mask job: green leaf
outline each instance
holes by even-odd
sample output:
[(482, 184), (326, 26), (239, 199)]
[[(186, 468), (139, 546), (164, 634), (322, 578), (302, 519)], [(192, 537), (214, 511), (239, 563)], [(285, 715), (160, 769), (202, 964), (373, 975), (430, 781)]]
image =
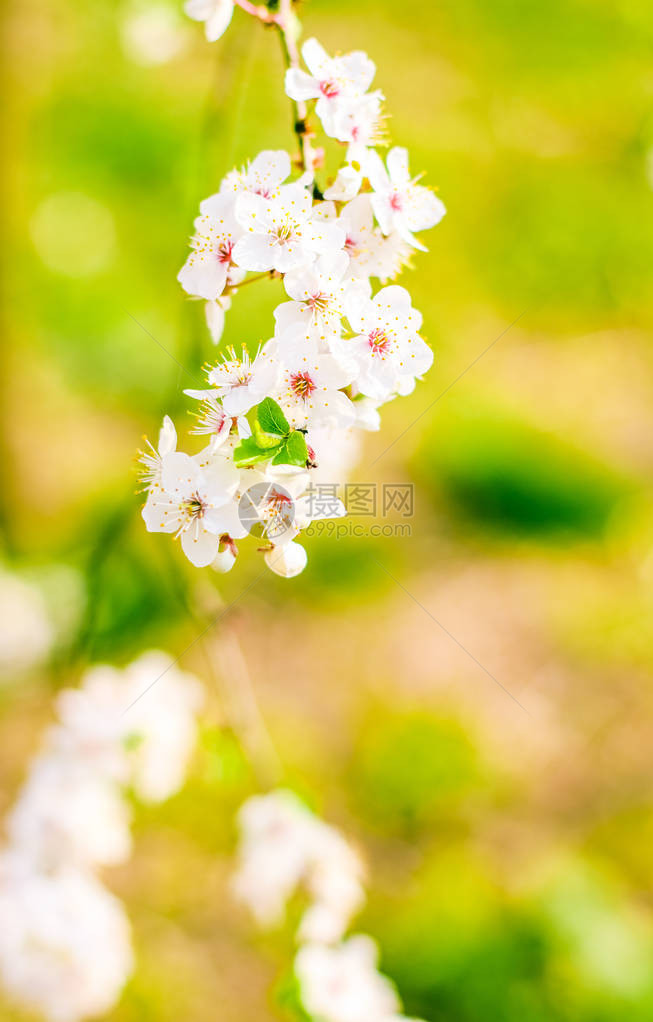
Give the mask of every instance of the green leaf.
[(262, 449), (258, 447), (254, 437), (243, 439), (234, 451), (234, 460), (236, 467), (246, 467), (268, 459), (275, 453), (276, 448)]
[(290, 430), (289, 424), (283, 412), (278, 404), (271, 397), (267, 397), (258, 405), (258, 421), (262, 430), (267, 433), (273, 434), (283, 437), (287, 436)]
[(265, 432), (261, 427), (259, 421), (255, 419), (253, 426), (253, 431), (255, 442), (260, 449), (265, 450), (279, 446), (280, 437), (278, 434)]
[(300, 431), (293, 431), (286, 442), (276, 454), (273, 460), (272, 464), (287, 464), (305, 467), (308, 457), (308, 452), (305, 437)]

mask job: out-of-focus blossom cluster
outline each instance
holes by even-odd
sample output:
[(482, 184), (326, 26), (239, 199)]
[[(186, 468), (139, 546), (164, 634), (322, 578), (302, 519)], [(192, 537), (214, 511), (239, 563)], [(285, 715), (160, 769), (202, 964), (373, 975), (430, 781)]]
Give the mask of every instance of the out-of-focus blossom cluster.
[(280, 789), (265, 795), (251, 797), (241, 809), (239, 816), (240, 833), (239, 866), (234, 879), (234, 889), (241, 900), (245, 902), (261, 925), (273, 925), (283, 918), (289, 899), (300, 889), (308, 900), (308, 906), (302, 916), (297, 933), (300, 946), (295, 959), (294, 968), (303, 1008), (317, 1022), (397, 1022), (403, 1019), (399, 997), (392, 982), (378, 971), (378, 949), (371, 937), (359, 934), (345, 938), (351, 919), (364, 903), (363, 869), (360, 857), (338, 832), (315, 815), (290, 791)]
[(50, 652), (55, 638), (55, 629), (45, 601), (39, 589), (10, 572), (0, 567), (0, 677), (27, 670), (44, 661)]
[[(215, 193), (201, 202), (191, 241), (191, 253), (177, 277), (187, 294), (206, 303), (207, 326), (218, 344), (233, 296), (258, 276), (282, 279), (287, 298), (274, 309), (274, 334), (254, 352), (232, 347), (207, 372), (207, 387), (186, 392), (200, 404), (194, 433), (205, 436), (209, 443), (194, 456), (179, 452), (174, 424), (166, 416), (158, 445), (143, 455), (147, 496), (143, 514), (147, 529), (174, 534), (191, 563), (228, 571), (238, 554), (237, 542), (253, 530), (243, 518), (243, 502), (254, 487), (264, 558), (273, 571), (288, 578), (304, 569), (307, 553), (295, 540), (316, 516), (307, 495), (323, 462), (328, 460), (337, 485), (351, 460), (346, 451), (357, 431), (379, 429), (379, 406), (410, 391), (432, 364), (434, 354), (420, 334), (422, 318), (404, 287), (391, 283), (416, 249), (425, 249), (417, 233), (438, 223), (446, 211), (439, 198), (410, 174), (408, 152), (399, 146), (390, 149), (385, 162), (374, 147), (381, 137), (383, 94), (370, 89), (376, 67), (362, 51), (331, 58), (314, 38), (301, 49), (307, 70), (291, 66), (285, 78), (286, 93), (299, 104), (315, 101), (315, 112), (326, 135), (344, 148), (344, 162), (328, 188), (318, 181), (318, 152), (308, 145), (300, 171), (294, 175), (290, 155), (282, 150), (261, 151), (248, 167), (228, 173)], [(206, 23), (209, 39), (224, 31), (234, 4), (190, 0), (185, 10)], [(340, 517), (346, 509), (336, 500), (319, 517)], [(342, 451), (342, 466), (335, 464), (334, 451)], [(302, 138), (313, 137), (305, 123)]]
[[(79, 689), (64, 689), (57, 698), (58, 721), (46, 731), (42, 748), (30, 766), (27, 778), (6, 823), (8, 843), (0, 859), (0, 977), (10, 996), (54, 1022), (73, 1022), (107, 1012), (118, 997), (133, 965), (129, 925), (122, 903), (103, 886), (96, 871), (125, 861), (131, 850), (130, 813), (125, 794), (130, 787), (141, 800), (158, 803), (180, 789), (195, 740), (197, 711), (201, 702), (201, 689), (196, 679), (175, 669), (168, 655), (151, 651), (122, 671), (107, 666), (88, 670)], [(141, 698), (154, 681), (158, 681), (155, 694)]]

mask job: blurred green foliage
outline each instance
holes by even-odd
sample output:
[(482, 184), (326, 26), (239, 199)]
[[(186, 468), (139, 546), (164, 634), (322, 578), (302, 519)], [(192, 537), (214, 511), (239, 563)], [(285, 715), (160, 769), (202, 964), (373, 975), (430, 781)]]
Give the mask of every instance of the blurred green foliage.
[(600, 536), (619, 501), (626, 497), (631, 487), (615, 471), (560, 438), (532, 427), (526, 421), (507, 416), (495, 408), (487, 412), (477, 407), (449, 414), (445, 426), (428, 436), (415, 461), (415, 470), (427, 488), (436, 496), (444, 492), (457, 508), (481, 527), (496, 529), (508, 534), (569, 539)]
[(460, 808), (466, 796), (480, 782), (476, 748), (462, 724), (454, 720), (435, 719), (430, 715), (417, 713), (407, 716), (395, 713), (386, 719), (376, 720), (364, 729), (362, 743), (358, 749), (354, 783), (361, 814), (389, 829), (400, 828), (408, 835), (442, 822), (447, 813)]

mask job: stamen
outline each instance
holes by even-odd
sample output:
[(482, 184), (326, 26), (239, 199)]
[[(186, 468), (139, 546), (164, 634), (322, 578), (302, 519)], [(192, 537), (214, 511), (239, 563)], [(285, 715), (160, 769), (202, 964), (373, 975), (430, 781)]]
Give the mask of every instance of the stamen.
[(316, 386), (308, 372), (299, 372), (291, 375), (290, 380), (290, 386), (295, 396), (305, 400), (316, 390)]

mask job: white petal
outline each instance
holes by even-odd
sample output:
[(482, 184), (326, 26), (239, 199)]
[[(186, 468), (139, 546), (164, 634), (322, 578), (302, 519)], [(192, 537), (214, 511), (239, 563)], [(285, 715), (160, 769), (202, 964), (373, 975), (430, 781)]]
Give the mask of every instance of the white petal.
[(275, 268), (278, 246), (274, 244), (270, 236), (266, 234), (253, 234), (246, 235), (237, 242), (232, 253), (232, 257), (237, 264), (245, 269), (255, 271), (262, 271)]
[(282, 183), (289, 175), (291, 171), (291, 162), (289, 154), (283, 150), (264, 150), (255, 157), (247, 171), (247, 180), (258, 188), (268, 189), (272, 190)]
[(192, 252), (176, 278), (188, 294), (210, 300), (215, 300), (223, 291), (226, 283), (227, 273), (226, 267), (210, 252), (204, 252), (200, 253)]
[(341, 62), (346, 72), (347, 77), (357, 93), (365, 93), (368, 89), (374, 77), (376, 70), (375, 65), (365, 52), (361, 51), (354, 51), (341, 57)]
[(209, 217), (216, 222), (216, 226), (226, 231), (232, 231), (236, 228), (235, 209), (235, 198), (232, 192), (226, 193), (222, 193), (218, 192), (201, 201), (200, 204), (200, 215)]
[(196, 481), (200, 471), (198, 466), (194, 460), (186, 454), (181, 452), (172, 452), (163, 459), (162, 464), (161, 480), (163, 488), (171, 493), (178, 493), (183, 500), (183, 495), (191, 491)]
[(330, 390), (339, 390), (352, 382), (352, 375), (336, 361), (334, 357), (330, 355), (320, 355), (319, 362), (314, 371), (314, 377), (318, 386), (325, 386)]
[(311, 76), (302, 70), (290, 68), (286, 71), (285, 80), (285, 92), (290, 98), (300, 102), (319, 97), (320, 93), (319, 83)]
[(408, 150), (402, 147), (393, 147), (389, 152), (387, 156), (387, 169), (393, 185), (402, 188), (409, 184), (410, 180)]
[(446, 213), (446, 208), (444, 204), (430, 189), (419, 185), (415, 185), (410, 188), (406, 198), (405, 220), (408, 227), (411, 231), (428, 229), (439, 223)]
[(409, 315), (411, 311), (411, 297), (407, 289), (399, 285), (390, 285), (381, 289), (377, 294), (373, 300), (374, 305), (383, 313), (394, 314), (398, 313), (403, 316)]
[(206, 525), (209, 530), (219, 536), (225, 534), (227, 534), (234, 539), (239, 539), (243, 538), (248, 534), (248, 530), (241, 523), (238, 512), (238, 505), (233, 499), (229, 503), (220, 508), (208, 511), (206, 515)]
[(225, 323), (225, 310), (222, 304), (217, 301), (208, 301), (205, 306), (205, 313), (206, 321), (211, 337), (213, 343), (217, 345), (221, 339)]
[(212, 563), (217, 553), (219, 541), (217, 536), (207, 531), (196, 522), (181, 534), (181, 542), (182, 548), (188, 559), (197, 567), (205, 567)]
[(389, 235), (393, 228), (393, 212), (389, 203), (387, 193), (383, 192), (374, 192), (371, 197), (373, 211), (380, 228), (384, 235)]
[(239, 225), (246, 231), (263, 232), (270, 226), (270, 199), (244, 191), (238, 194), (235, 205), (235, 217)]
[(223, 35), (230, 23), (233, 13), (234, 5), (233, 0), (216, 0), (213, 12), (206, 21), (205, 28), (206, 39), (210, 42), (215, 41)]
[(158, 450), (159, 454), (163, 457), (176, 450), (177, 440), (176, 430), (172, 419), (166, 415), (163, 422), (159, 435)]
[(319, 42), (313, 37), (305, 42), (302, 47), (302, 58), (313, 75), (318, 78), (327, 77), (330, 75), (333, 62)]
[(338, 171), (335, 181), (324, 193), (325, 198), (329, 200), (340, 201), (348, 201), (353, 199), (357, 196), (361, 186), (362, 180), (362, 171), (354, 169), (352, 166), (345, 166)]
[(389, 189), (390, 183), (386, 169), (380, 156), (376, 151), (371, 150), (368, 155), (365, 171), (374, 191), (383, 191)]
[(158, 532), (171, 533), (176, 531), (179, 525), (179, 517), (177, 507), (170, 499), (160, 486), (155, 486), (150, 493), (141, 513), (148, 532)]

